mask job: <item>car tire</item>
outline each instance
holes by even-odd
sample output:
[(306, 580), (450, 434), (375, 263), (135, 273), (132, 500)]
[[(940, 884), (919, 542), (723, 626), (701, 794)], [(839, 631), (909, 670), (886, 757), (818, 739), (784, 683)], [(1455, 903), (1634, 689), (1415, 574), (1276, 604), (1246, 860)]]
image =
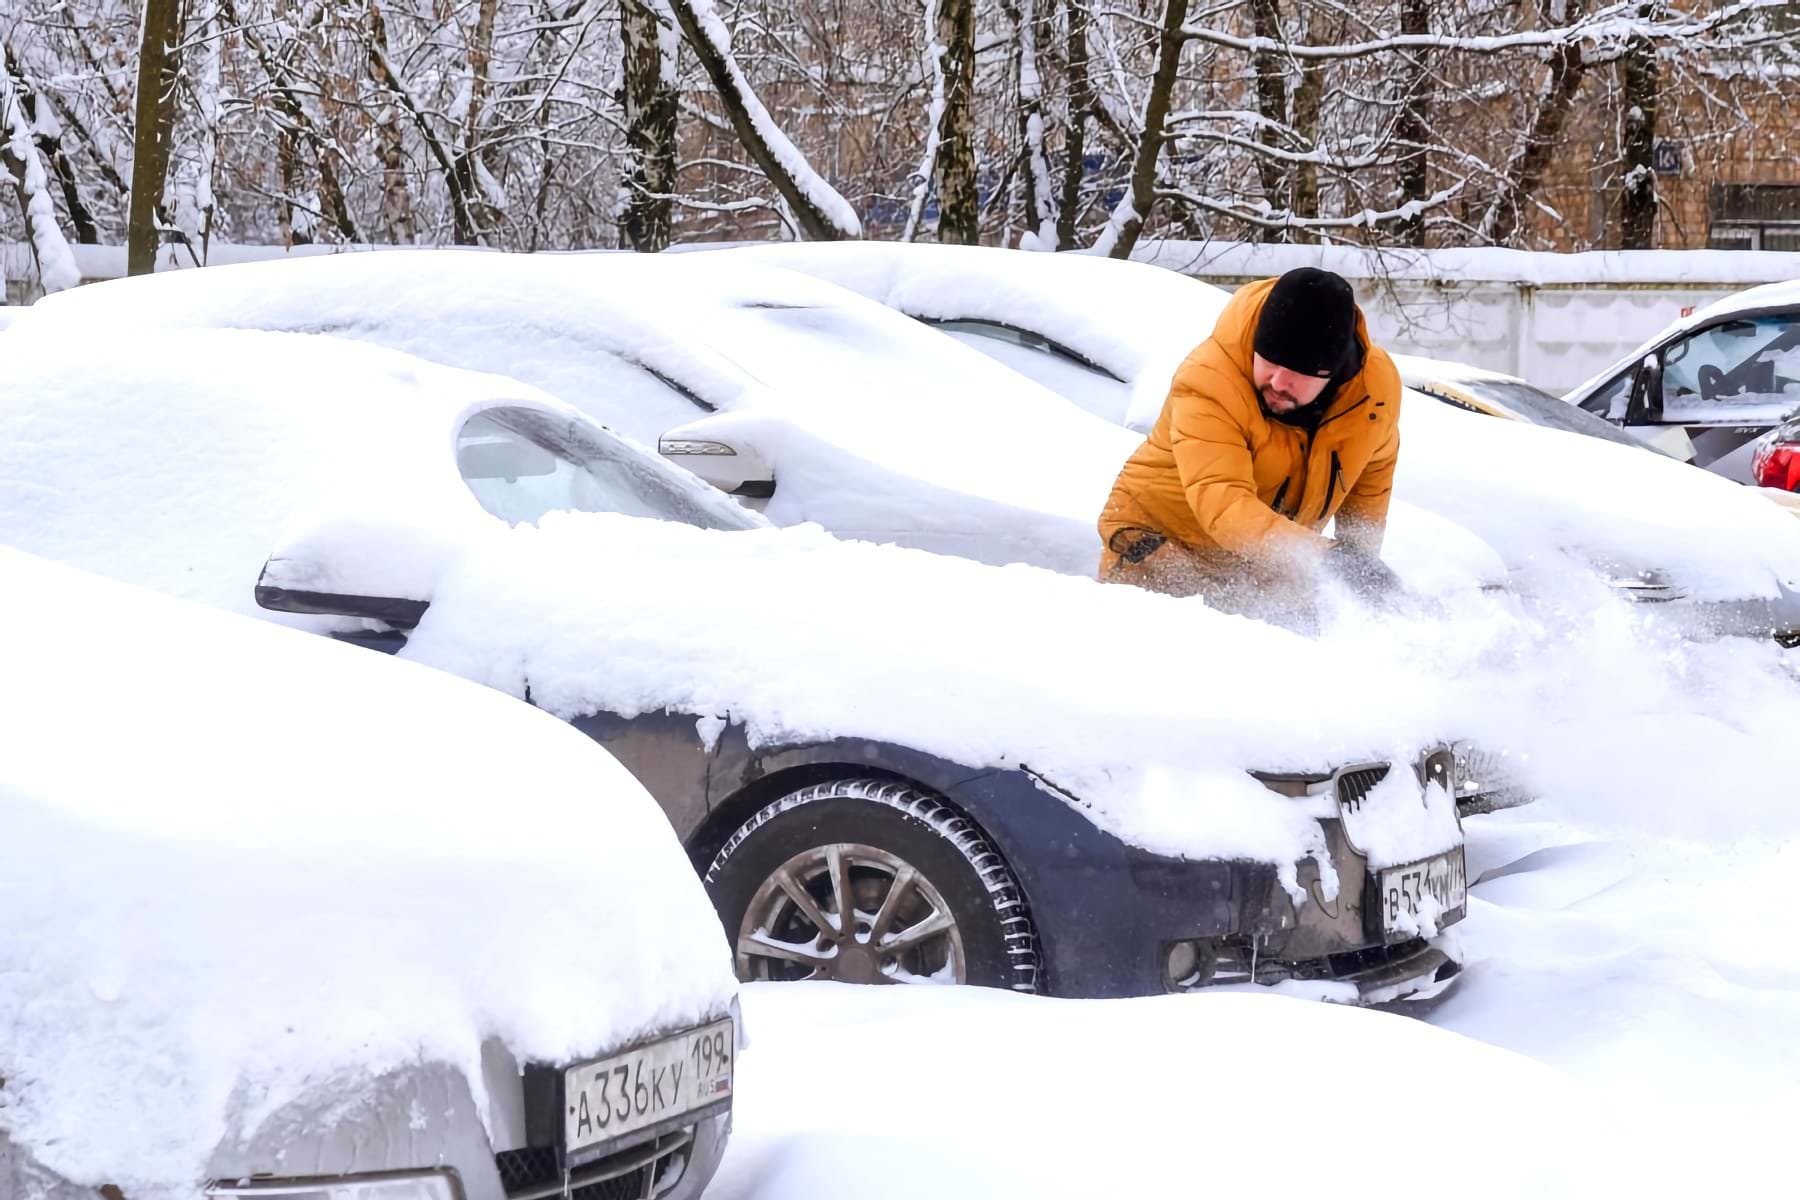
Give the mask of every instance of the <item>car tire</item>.
[[(744, 980), (817, 978), (859, 983), (960, 982), (1031, 992), (1038, 990), (1039, 964), (1036, 933), (1022, 890), (1000, 854), (972, 820), (929, 792), (890, 780), (850, 778), (800, 788), (762, 807), (731, 834), (706, 870), (705, 882), (733, 946), (739, 977)], [(838, 919), (844, 893), (851, 916), (847, 932)]]

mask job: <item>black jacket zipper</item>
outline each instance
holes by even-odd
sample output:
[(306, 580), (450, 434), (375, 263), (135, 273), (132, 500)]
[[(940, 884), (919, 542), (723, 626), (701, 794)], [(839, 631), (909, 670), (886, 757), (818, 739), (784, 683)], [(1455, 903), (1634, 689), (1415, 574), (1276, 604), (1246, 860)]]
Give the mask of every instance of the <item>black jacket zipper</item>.
[(1331, 453), (1330, 460), (1330, 471), (1328, 477), (1328, 486), (1320, 516), (1321, 522), (1327, 517), (1331, 510), (1331, 505), (1341, 478), (1342, 470), (1338, 451), (1334, 449)]
[(1279, 514), (1286, 515), (1282, 510), (1283, 501), (1289, 489), (1291, 482), (1291, 477), (1284, 479), (1273, 499), (1270, 506), (1272, 510)]

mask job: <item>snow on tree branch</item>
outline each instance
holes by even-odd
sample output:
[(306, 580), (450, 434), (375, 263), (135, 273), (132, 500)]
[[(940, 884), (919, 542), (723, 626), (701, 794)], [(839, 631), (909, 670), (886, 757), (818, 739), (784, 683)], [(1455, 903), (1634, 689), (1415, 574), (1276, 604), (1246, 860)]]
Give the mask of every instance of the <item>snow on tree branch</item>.
[(855, 211), (833, 187), (814, 170), (804, 154), (788, 139), (763, 105), (732, 54), (730, 33), (710, 0), (669, 0), (670, 6), (707, 73), (742, 143), (789, 205), (807, 236), (818, 240), (859, 239), (863, 228)]
[(41, 285), (46, 293), (78, 286), (82, 277), (67, 241), (56, 220), (54, 204), (49, 188), (49, 178), (35, 144), (33, 132), (11, 71), (0, 70), (0, 151), (0, 164), (12, 175)]

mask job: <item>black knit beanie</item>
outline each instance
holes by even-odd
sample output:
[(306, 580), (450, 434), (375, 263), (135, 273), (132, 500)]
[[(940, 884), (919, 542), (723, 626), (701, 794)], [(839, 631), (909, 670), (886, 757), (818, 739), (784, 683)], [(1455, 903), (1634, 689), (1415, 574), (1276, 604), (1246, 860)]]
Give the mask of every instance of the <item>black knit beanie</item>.
[(1254, 337), (1254, 351), (1266, 360), (1291, 371), (1314, 376), (1330, 376), (1353, 354), (1356, 336), (1356, 308), (1351, 286), (1336, 273), (1316, 268), (1298, 268), (1281, 275), (1264, 301)]

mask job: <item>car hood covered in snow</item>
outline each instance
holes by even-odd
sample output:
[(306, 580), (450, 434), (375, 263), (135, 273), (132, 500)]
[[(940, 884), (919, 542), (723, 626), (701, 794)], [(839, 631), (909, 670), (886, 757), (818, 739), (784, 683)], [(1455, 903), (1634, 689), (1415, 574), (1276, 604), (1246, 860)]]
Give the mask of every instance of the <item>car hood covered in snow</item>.
[(8, 747), (0, 760), (0, 889), (8, 917), (0, 938), (0, 1136), (71, 1182), (118, 1185), (127, 1196), (194, 1189), (216, 1147), (248, 1141), (284, 1105), (343, 1106), (380, 1074), (437, 1063), (461, 1071), (480, 1106), (482, 1044), (498, 1039), (518, 1062), (572, 1060), (724, 1012), (735, 991), (729, 952), (708, 902), (664, 816), (626, 771), (582, 734), (511, 699), (405, 662), (89, 576), (12, 550), (0, 550), (6, 618), (0, 625), (0, 724)]

